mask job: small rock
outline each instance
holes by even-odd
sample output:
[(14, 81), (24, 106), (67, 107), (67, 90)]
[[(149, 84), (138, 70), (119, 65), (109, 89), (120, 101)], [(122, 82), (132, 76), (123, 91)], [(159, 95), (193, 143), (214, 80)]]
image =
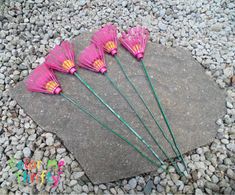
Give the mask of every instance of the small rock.
[(75, 185), (73, 188), (73, 190), (77, 192), (79, 194), (81, 194), (82, 190), (82, 187), (79, 185)]
[(116, 188), (110, 188), (110, 192), (115, 195), (116, 193), (117, 195), (117, 193), (115, 189)]
[(73, 187), (74, 186), (77, 184), (77, 180), (71, 180), (69, 184), (69, 186)]
[(180, 176), (178, 174), (172, 173), (174, 174), (170, 174), (172, 175), (170, 176), (173, 182), (175, 183), (179, 180)]
[(67, 150), (64, 148), (58, 148), (57, 151), (57, 153), (61, 154), (65, 152)]
[(153, 186), (154, 188), (153, 181), (151, 180), (149, 180), (144, 188), (144, 193), (146, 194), (150, 194), (152, 192)]
[(230, 158), (225, 158), (224, 160), (224, 164), (227, 165), (232, 165), (233, 164)]
[(209, 165), (209, 169), (212, 173), (215, 172), (215, 168), (211, 165)]
[(84, 6), (86, 4), (86, 0), (79, 0), (78, 4), (79, 2), (79, 5)]
[(157, 186), (157, 190), (160, 194), (161, 193), (164, 191), (163, 185), (162, 187), (159, 183)]
[(124, 185), (124, 189), (127, 191), (130, 191), (131, 188), (129, 184), (125, 184), (127, 185)]
[(218, 32), (223, 28), (223, 24), (221, 23), (218, 23), (214, 24), (211, 28), (212, 31)]
[(64, 159), (65, 163), (67, 164), (71, 164), (72, 162), (71, 158), (69, 156), (65, 156)]
[(43, 156), (43, 151), (37, 150), (34, 152), (33, 159), (36, 160), (42, 160)]
[(100, 184), (102, 185), (99, 185), (99, 188), (103, 190), (106, 190), (107, 188), (104, 184)]
[(213, 183), (218, 183), (219, 181), (218, 177), (214, 175), (211, 177)]
[(170, 173), (171, 173), (175, 172), (175, 168), (173, 166), (169, 166), (168, 170), (169, 172)]
[(132, 179), (128, 181), (130, 182), (128, 182), (131, 188), (131, 189), (135, 189), (137, 185), (137, 182), (135, 178)]
[(203, 149), (201, 148), (197, 148), (197, 150), (196, 150), (199, 155), (203, 154)]
[(24, 129), (29, 129), (30, 128), (30, 124), (29, 123), (25, 123), (24, 127), (26, 128)]
[(0, 50), (3, 50), (5, 47), (5, 45), (1, 44), (0, 45)]
[(232, 179), (235, 180), (235, 173), (232, 169), (228, 169), (227, 172), (227, 176)]
[(222, 164), (221, 164), (219, 165), (218, 166), (219, 170), (224, 172), (227, 168), (227, 166)]
[(23, 158), (23, 152), (21, 151), (17, 151), (14, 156), (14, 158), (18, 160)]
[(73, 178), (76, 179), (77, 179), (81, 178), (84, 174), (84, 172), (74, 172), (73, 174)]
[(9, 194), (7, 189), (1, 188), (0, 189), (0, 193), (1, 195), (5, 195)]
[(223, 125), (223, 120), (222, 119), (218, 119), (216, 122), (216, 124), (220, 126)]
[(233, 76), (233, 67), (228, 67), (223, 70), (224, 74), (227, 78), (229, 78)]
[(167, 29), (167, 25), (163, 23), (160, 21), (158, 24), (159, 29), (163, 31), (165, 31)]
[(224, 191), (224, 194), (231, 194), (232, 188), (231, 187), (227, 187)]
[(154, 184), (157, 185), (160, 181), (160, 177), (156, 176), (154, 179)]
[(198, 169), (205, 169), (205, 164), (202, 162), (195, 162), (195, 167)]
[(226, 104), (227, 108), (232, 109), (233, 108), (233, 104), (227, 101)]
[(5, 79), (5, 75), (1, 73), (0, 74), (0, 79), (3, 80)]
[(49, 147), (50, 146), (54, 144), (54, 138), (51, 136), (50, 136), (46, 138), (46, 143)]
[(227, 147), (230, 151), (235, 152), (235, 144), (231, 143), (230, 143), (226, 145), (228, 146)]
[(229, 144), (229, 141), (227, 139), (223, 139), (220, 141), (224, 144)]
[(28, 70), (24, 70), (21, 72), (21, 76), (26, 77), (28, 74)]
[(177, 186), (179, 186), (178, 190), (181, 191), (184, 189), (184, 183), (181, 181), (176, 182), (180, 185)]
[(127, 1), (122, 1), (122, 7), (126, 7), (127, 5)]
[(195, 191), (195, 195), (203, 195), (204, 193), (200, 190), (202, 189), (197, 188)]
[(220, 191), (219, 190), (219, 186), (211, 182), (206, 182), (205, 185), (206, 187), (216, 192)]
[(181, 172), (184, 172), (185, 168), (183, 164), (178, 162), (177, 164)]
[(74, 169), (78, 167), (78, 163), (75, 161), (74, 160), (71, 164), (71, 168)]
[(35, 134), (33, 134), (29, 136), (28, 139), (30, 141), (34, 141), (35, 140), (37, 135)]
[(88, 186), (87, 185), (83, 185), (82, 188), (82, 190), (86, 193), (90, 192), (89, 191)]
[(30, 157), (31, 153), (31, 151), (29, 147), (25, 147), (23, 150), (24, 157)]
[(200, 156), (197, 154), (193, 154), (191, 157), (191, 159), (195, 162), (199, 161), (200, 160)]
[(9, 103), (10, 108), (14, 108), (16, 105), (17, 104), (16, 101), (14, 101), (14, 100)]

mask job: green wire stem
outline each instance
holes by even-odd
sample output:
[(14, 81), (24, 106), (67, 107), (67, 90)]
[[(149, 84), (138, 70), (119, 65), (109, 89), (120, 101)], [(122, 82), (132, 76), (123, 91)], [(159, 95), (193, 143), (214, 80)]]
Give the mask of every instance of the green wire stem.
[(147, 156), (146, 153), (142, 152), (137, 146), (133, 144), (127, 139), (118, 133), (102, 122), (101, 121), (100, 119), (88, 111), (87, 110), (87, 109), (81, 106), (78, 101), (76, 101), (67, 95), (63, 93), (60, 93), (60, 95), (66, 99), (68, 101), (73, 104), (77, 107), (83, 112), (88, 115), (101, 125), (101, 126), (109, 131), (121, 139), (125, 142), (135, 150), (144, 158), (150, 162), (152, 164), (163, 169), (165, 172), (166, 170), (164, 168)]
[(117, 85), (109, 76), (107, 72), (106, 71), (105, 75), (108, 80), (109, 80), (112, 85), (119, 93), (125, 100), (130, 107), (134, 112), (141, 123), (142, 124), (149, 135), (158, 147), (163, 153), (166, 157), (175, 167), (179, 173), (181, 173), (180, 170), (173, 161), (167, 154), (165, 150), (163, 148), (159, 143), (156, 138), (155, 139), (151, 131), (142, 119), (134, 107), (131, 103), (129, 99), (125, 96), (121, 90)]
[[(134, 90), (138, 96), (141, 100), (145, 107), (148, 111), (152, 118), (153, 119), (160, 130), (162, 134), (167, 141), (170, 145), (174, 152), (175, 152), (176, 156), (178, 156), (178, 152), (176, 151), (174, 146), (158, 122), (155, 118), (153, 114), (147, 105), (147, 104), (144, 99), (141, 95), (138, 90), (133, 83), (129, 77), (126, 73), (126, 71), (124, 67), (117, 56), (118, 55), (114, 55), (114, 57), (116, 61), (123, 73), (127, 80)], [(174, 166), (180, 175), (181, 173), (181, 172), (178, 166), (167, 154), (159, 144), (156, 138), (155, 139), (151, 131), (152, 130), (149, 130), (141, 119), (141, 117), (136, 112), (133, 108), (134, 111), (141, 122), (144, 126), (146, 130), (155, 143), (160, 149), (163, 153)], [(121, 94), (123, 97), (127, 102), (130, 106), (131, 107), (133, 107), (132, 104), (131, 106), (127, 98), (122, 94)], [(109, 82), (113, 83), (112, 81)], [(119, 92), (121, 93), (120, 90)]]
[(74, 74), (95, 96), (100, 102), (104, 105), (119, 119), (131, 132), (132, 133), (143, 143), (154, 156), (155, 157), (159, 160), (162, 165), (164, 165), (165, 164), (155, 152), (149, 144), (134, 130), (123, 118), (104, 101), (95, 91), (79, 74), (75, 72)]
[(178, 156), (178, 151), (175, 150), (175, 146), (172, 143), (169, 138), (165, 133), (163, 129), (160, 125), (159, 123), (152, 112), (149, 108), (147, 104), (142, 96), (129, 77), (126, 73), (126, 71), (124, 67), (117, 56), (115, 55), (114, 57), (117, 63), (121, 69), (124, 75), (134, 90), (137, 94), (150, 114), (152, 118), (155, 122), (157, 126), (160, 130), (165, 139), (166, 139), (171, 146), (176, 155)]
[(167, 126), (171, 136), (173, 140), (173, 142), (177, 150), (180, 155), (180, 157), (185, 167), (186, 172), (187, 171), (187, 167), (183, 157), (181, 153), (177, 144), (176, 143), (176, 139), (170, 125), (165, 113), (163, 109), (159, 98), (158, 97), (157, 93), (154, 89), (154, 87), (152, 83), (148, 73), (145, 65), (142, 59), (140, 61), (143, 69), (145, 73), (150, 86), (152, 92), (154, 96), (156, 101), (157, 101), (158, 106), (163, 116), (165, 122)]

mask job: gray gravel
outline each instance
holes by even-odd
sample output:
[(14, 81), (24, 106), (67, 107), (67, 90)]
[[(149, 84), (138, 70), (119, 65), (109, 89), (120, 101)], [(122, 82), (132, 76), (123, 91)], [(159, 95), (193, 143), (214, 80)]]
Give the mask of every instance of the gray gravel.
[[(141, 0), (125, 1), (109, 1), (97, 0), (93, 1), (81, 0), (56, 1), (42, 0), (16, 1), (0, 1), (0, 111), (1, 115), (0, 132), (0, 194), (17, 194), (51, 190), (50, 186), (24, 186), (18, 185), (12, 169), (6, 163), (6, 159), (14, 155), (17, 160), (27, 156), (45, 162), (49, 159), (64, 159), (66, 163), (59, 186), (51, 192), (60, 193), (77, 194), (100, 193), (121, 194), (142, 192), (149, 193), (167, 193), (224, 194), (235, 194), (235, 141), (235, 78), (234, 74), (235, 66), (235, 4), (233, 0), (219, 0), (157, 1), (145, 1)], [(205, 73), (217, 83), (219, 87), (226, 91), (225, 112), (221, 110), (224, 116), (216, 120), (218, 125), (218, 133), (212, 144), (198, 148), (185, 156), (189, 169), (189, 177), (179, 177), (173, 168), (168, 175), (159, 170), (154, 173), (143, 175), (128, 179), (106, 184), (98, 185), (92, 185), (75, 159), (63, 146), (56, 136), (45, 132), (32, 121), (8, 94), (9, 87), (24, 79), (32, 69), (42, 62), (49, 49), (62, 40), (76, 36), (85, 31), (95, 29), (109, 21), (114, 22), (121, 30), (139, 24), (143, 24), (150, 30), (151, 40), (169, 47), (181, 46), (191, 51), (192, 55), (205, 69)]]

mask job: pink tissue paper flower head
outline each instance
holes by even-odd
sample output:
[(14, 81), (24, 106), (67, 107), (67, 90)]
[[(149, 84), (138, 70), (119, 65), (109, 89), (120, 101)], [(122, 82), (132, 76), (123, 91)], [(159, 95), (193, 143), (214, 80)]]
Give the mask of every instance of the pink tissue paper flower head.
[(63, 41), (60, 45), (56, 45), (54, 49), (53, 48), (47, 56), (45, 61), (49, 68), (65, 73), (67, 73), (74, 74), (77, 70), (75, 64), (75, 55), (74, 48), (73, 44), (68, 41)]
[(113, 57), (116, 53), (117, 55), (117, 30), (116, 26), (115, 26), (111, 24), (106, 24), (106, 25), (94, 33), (92, 37), (92, 43), (93, 43), (99, 47), (103, 48), (105, 52), (112, 55)]
[(27, 79), (25, 84), (27, 89), (32, 92), (38, 92), (52, 94), (60, 94), (61, 91), (62, 93), (62, 88), (61, 88), (59, 83), (53, 71), (49, 69), (45, 63), (41, 65), (40, 65), (34, 70), (30, 74)]
[(106, 64), (105, 62), (103, 49), (100, 49), (102, 48), (96, 46), (96, 45), (92, 43), (83, 50), (80, 55), (78, 59), (79, 64), (78, 65), (79, 67), (87, 69), (95, 72), (99, 72), (103, 74), (108, 71), (107, 70)]
[(146, 45), (149, 38), (149, 33), (147, 29), (143, 27), (139, 26), (135, 27), (134, 27), (127, 30), (127, 32), (122, 32), (121, 36), (119, 39), (121, 43), (133, 56), (139, 60), (143, 58)]

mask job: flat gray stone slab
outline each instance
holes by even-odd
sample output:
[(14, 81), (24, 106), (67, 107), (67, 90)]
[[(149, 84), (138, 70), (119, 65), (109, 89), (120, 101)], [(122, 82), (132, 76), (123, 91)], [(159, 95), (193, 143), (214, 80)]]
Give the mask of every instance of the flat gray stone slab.
[[(223, 114), (224, 104), (224, 94), (208, 76), (204, 72), (201, 66), (191, 56), (189, 52), (181, 48), (166, 48), (155, 43), (148, 43), (144, 60), (163, 105), (176, 136), (178, 144), (184, 153), (212, 141), (216, 133), (217, 128), (215, 121)], [(22, 81), (12, 91), (12, 95), (22, 108), (45, 130), (55, 133), (63, 140), (64, 144), (79, 162), (89, 178), (94, 183), (99, 183), (108, 182), (137, 175), (157, 169), (144, 159), (135, 151), (117, 137), (109, 132), (72, 105), (60, 96), (55, 96), (36, 93), (31, 93), (26, 90)], [(72, 75), (63, 75), (57, 72), (57, 75), (65, 92), (80, 101), (82, 105), (87, 107), (89, 111), (97, 115), (110, 126), (139, 146), (144, 150), (145, 149), (125, 127)], [(84, 70), (78, 70), (82, 77), (86, 79), (89, 84), (149, 142), (154, 145), (135, 115), (124, 100), (111, 85), (105, 76)], [(108, 66), (108, 72), (110, 76), (125, 92), (144, 120), (152, 130), (156, 136), (173, 157), (173, 153), (166, 142), (165, 142), (145, 108), (125, 79), (120, 69), (112, 57), (106, 55), (106, 59)], [(118, 55), (125, 66), (128, 74), (146, 100), (149, 105), (164, 128), (166, 128), (157, 108), (157, 105), (152, 95), (140, 64), (127, 52), (120, 46)], [(79, 53), (88, 44), (90, 36), (85, 34), (75, 38), (76, 52)], [(161, 157), (164, 156), (155, 147)]]

